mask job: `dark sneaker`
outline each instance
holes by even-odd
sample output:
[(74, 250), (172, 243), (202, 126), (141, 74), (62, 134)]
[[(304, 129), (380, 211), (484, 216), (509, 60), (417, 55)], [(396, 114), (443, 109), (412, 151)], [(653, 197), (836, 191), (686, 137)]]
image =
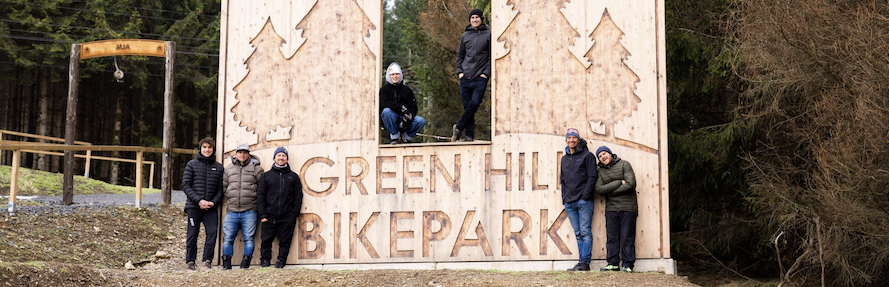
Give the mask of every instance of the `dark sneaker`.
[(568, 271), (589, 271), (590, 269), (589, 264), (585, 262), (579, 262), (572, 268), (568, 269)]
[(600, 271), (619, 271), (620, 269), (620, 267), (616, 265), (613, 265), (609, 264), (604, 267), (600, 268)]
[(390, 144), (392, 145), (396, 145), (400, 143), (400, 138), (395, 138), (397, 139), (391, 139)]
[(269, 267), (270, 265), (270, 260), (267, 260), (263, 259), (262, 261), (261, 259), (261, 263), (260, 266), (263, 267)]
[(475, 138), (467, 136), (465, 137), (464, 137), (459, 141), (464, 142), (473, 142)]
[(248, 269), (252, 260), (252, 256), (249, 256), (245, 255), (242, 260), (240, 266), (241, 269)]
[(454, 124), (453, 127), (453, 131), (451, 141), (454, 142), (455, 142), (460, 139), (461, 134), (462, 136), (462, 131), (459, 129), (458, 129), (456, 124)]
[(196, 270), (196, 266), (194, 261), (191, 261), (187, 262), (187, 270)]
[(275, 268), (283, 268), (285, 264), (283, 261), (279, 260), (277, 262), (276, 260)]
[(212, 269), (212, 261), (208, 260), (204, 260), (203, 263), (204, 266), (209, 269)]
[(633, 271), (632, 267), (626, 266), (622, 268), (621, 267), (621, 271), (625, 272), (632, 273)]
[(410, 139), (409, 141), (403, 133), (399, 139), (399, 142), (402, 143), (411, 143), (411, 141)]

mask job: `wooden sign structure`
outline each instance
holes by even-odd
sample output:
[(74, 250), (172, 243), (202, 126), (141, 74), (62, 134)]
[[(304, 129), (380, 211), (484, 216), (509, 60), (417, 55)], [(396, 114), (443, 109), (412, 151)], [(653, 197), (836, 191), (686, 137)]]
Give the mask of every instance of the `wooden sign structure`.
[[(69, 66), (69, 82), (66, 117), (65, 144), (70, 146), (74, 144), (76, 124), (80, 60), (91, 58), (122, 55), (165, 57), (165, 76), (163, 129), (163, 139), (162, 148), (166, 150), (162, 158), (162, 174), (161, 179), (162, 201), (166, 204), (171, 204), (172, 178), (172, 158), (174, 97), (173, 90), (175, 51), (175, 42), (154, 40), (136, 39), (116, 39), (72, 44)], [(63, 195), (62, 203), (68, 205), (73, 204), (74, 166), (74, 152), (66, 149), (64, 158)], [(141, 199), (137, 199), (136, 206), (141, 207)]]
[[(382, 78), (382, 9), (381, 0), (297, 1), (223, 2), (222, 28), (219, 97), (217, 149), (226, 166), (237, 144), (247, 143), (268, 171), (276, 146), (288, 148), (291, 168), (303, 178), (305, 198), (288, 264), (327, 269), (396, 268), (471, 268), (521, 270), (563, 270), (574, 265), (578, 257), (576, 241), (561, 204), (559, 165), (565, 146), (565, 129), (578, 128), (592, 150), (605, 144), (636, 170), (638, 203), (636, 271), (677, 272), (670, 256), (667, 167), (666, 94), (664, 47), (664, 4), (662, 0), (626, 3), (622, 1), (492, 1), (492, 141), (482, 142), (388, 147), (379, 144), (378, 92)], [(597, 199), (593, 223), (593, 266), (605, 266), (604, 200)]]

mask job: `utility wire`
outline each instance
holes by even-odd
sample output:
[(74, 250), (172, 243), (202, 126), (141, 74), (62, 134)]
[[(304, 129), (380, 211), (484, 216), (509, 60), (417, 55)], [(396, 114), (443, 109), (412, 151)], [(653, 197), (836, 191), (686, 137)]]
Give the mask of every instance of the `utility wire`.
[(7, 19), (0, 19), (0, 22), (14, 23), (21, 24), (31, 25), (46, 26), (63, 28), (80, 29), (103, 32), (114, 32), (124, 34), (133, 34), (143, 36), (150, 36), (162, 38), (163, 37), (186, 39), (192, 40), (207, 41), (219, 42), (219, 39), (196, 38), (188, 37), (167, 35), (148, 33), (135, 32), (104, 29), (76, 26), (61, 25), (41, 23), (19, 21)]
[[(154, 11), (171, 13), (186, 14), (190, 14), (192, 13), (181, 11), (179, 11), (160, 9), (149, 8), (145, 7), (129, 6), (121, 4), (114, 4), (116, 5), (105, 6), (108, 7), (119, 7), (117, 6), (128, 8), (133, 8)], [(217, 15), (201, 14), (195, 14), (198, 16), (213, 18), (219, 18), (219, 16)], [(72, 1), (72, 3), (86, 3), (86, 1)]]
[(182, 19), (178, 19), (159, 17), (143, 15), (138, 15), (96, 10), (80, 8), (75, 8), (62, 6), (41, 4), (31, 3), (12, 1), (4, 1), (0, 0), (0, 3), (12, 3), (26, 5), (31, 6), (44, 7), (56, 9), (70, 10), (75, 11), (88, 12), (103, 13), (107, 15), (116, 15), (130, 17), (137, 17), (142, 18), (163, 20), (182, 21), (192, 23), (206, 24), (210, 24), (213, 22), (190, 21)]
[[(63, 69), (69, 69), (69, 67), (65, 66), (54, 65), (38, 64), (33, 64), (32, 67), (45, 67)], [(115, 71), (109, 70), (91, 69), (83, 68), (80, 70), (84, 71), (103, 72), (112, 73)], [(164, 77), (166, 76), (161, 74), (141, 73), (133, 73), (133, 75), (145, 75), (153, 77)], [(8, 64), (20, 66), (26, 66), (19, 63), (8, 61), (0, 61), (0, 64)], [(175, 77), (179, 79), (204, 80), (209, 77), (204, 78), (186, 77)]]
[[(83, 39), (87, 37), (86, 35), (78, 35), (65, 33), (43, 32), (35, 32), (27, 30), (17, 29), (4, 29), (6, 30), (16, 32), (20, 32), (37, 34), (50, 35), (58, 35), (71, 36), (72, 38), (76, 38)], [(192, 46), (181, 45), (177, 45), (177, 49), (181, 47), (186, 48), (198, 50), (211, 51), (218, 51), (218, 49)]]

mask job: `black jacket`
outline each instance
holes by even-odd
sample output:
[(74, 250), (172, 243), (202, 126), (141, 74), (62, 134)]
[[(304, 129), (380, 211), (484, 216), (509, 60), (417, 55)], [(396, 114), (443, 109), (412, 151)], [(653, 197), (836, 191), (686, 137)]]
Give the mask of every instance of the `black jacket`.
[(291, 170), (289, 165), (282, 167), (278, 167), (273, 165), (271, 169), (263, 174), (260, 179), (257, 191), (258, 219), (265, 218), (273, 222), (294, 222), (300, 213), (303, 196), (301, 181), (298, 175)]
[(408, 86), (404, 85), (403, 80), (398, 83), (393, 85), (394, 84), (385, 83), (380, 89), (380, 113), (384, 108), (389, 108), (394, 112), (402, 116), (403, 116), (407, 113), (416, 116), (418, 111), (417, 101), (413, 92)]
[(185, 209), (194, 208), (200, 208), (199, 203), (202, 200), (207, 200), (214, 203), (214, 208), (220, 205), (223, 197), (223, 166), (215, 161), (215, 157), (205, 157), (199, 153), (196, 158), (188, 162), (185, 169), (182, 181), (182, 187), (187, 199), (185, 203)]
[(456, 74), (464, 73), (464, 78), (475, 78), (483, 74), (490, 78), (491, 74), (491, 32), (485, 24), (481, 24), (477, 29), (472, 27), (471, 25), (467, 26), (460, 40), (456, 57)]
[(560, 179), (563, 204), (573, 202), (582, 199), (589, 201), (594, 199), (594, 195), (595, 185), (597, 181), (596, 157), (589, 151), (585, 140), (581, 139), (574, 153), (570, 153), (570, 149), (566, 146), (565, 153), (561, 160), (561, 172)]

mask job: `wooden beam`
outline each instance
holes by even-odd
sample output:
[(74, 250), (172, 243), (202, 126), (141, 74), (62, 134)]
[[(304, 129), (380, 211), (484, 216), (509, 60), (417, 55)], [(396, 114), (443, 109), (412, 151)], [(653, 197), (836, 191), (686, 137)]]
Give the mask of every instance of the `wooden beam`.
[(165, 65), (166, 69), (165, 76), (164, 102), (163, 135), (163, 148), (165, 151), (162, 157), (162, 176), (161, 183), (162, 203), (167, 205), (171, 204), (172, 178), (172, 160), (171, 156), (174, 151), (172, 147), (175, 124), (173, 117), (174, 109), (174, 82), (175, 42), (166, 41), (166, 54)]
[(143, 171), (143, 158), (144, 152), (139, 151), (136, 155), (136, 180), (135, 184), (136, 194), (136, 199), (135, 204), (136, 208), (141, 208), (142, 191)]
[(18, 171), (20, 164), (20, 157), (21, 151), (13, 151), (12, 168), (11, 174), (10, 189), (10, 194), (8, 206), (8, 212), (13, 213), (15, 208), (15, 204), (17, 191), (18, 175)]
[[(70, 146), (74, 144), (76, 121), (77, 96), (79, 80), (79, 63), (81, 50), (80, 44), (72, 44), (71, 53), (69, 61), (69, 82), (66, 116), (65, 144)], [(69, 205), (73, 203), (73, 190), (74, 152), (69, 150), (65, 152), (64, 161), (64, 170), (62, 187), (63, 193), (62, 204)]]
[(165, 41), (156, 40), (134, 39), (114, 39), (112, 40), (105, 40), (81, 43), (80, 55), (79, 59), (84, 59), (109, 56), (122, 55), (151, 56), (156, 57), (165, 57), (166, 51)]

